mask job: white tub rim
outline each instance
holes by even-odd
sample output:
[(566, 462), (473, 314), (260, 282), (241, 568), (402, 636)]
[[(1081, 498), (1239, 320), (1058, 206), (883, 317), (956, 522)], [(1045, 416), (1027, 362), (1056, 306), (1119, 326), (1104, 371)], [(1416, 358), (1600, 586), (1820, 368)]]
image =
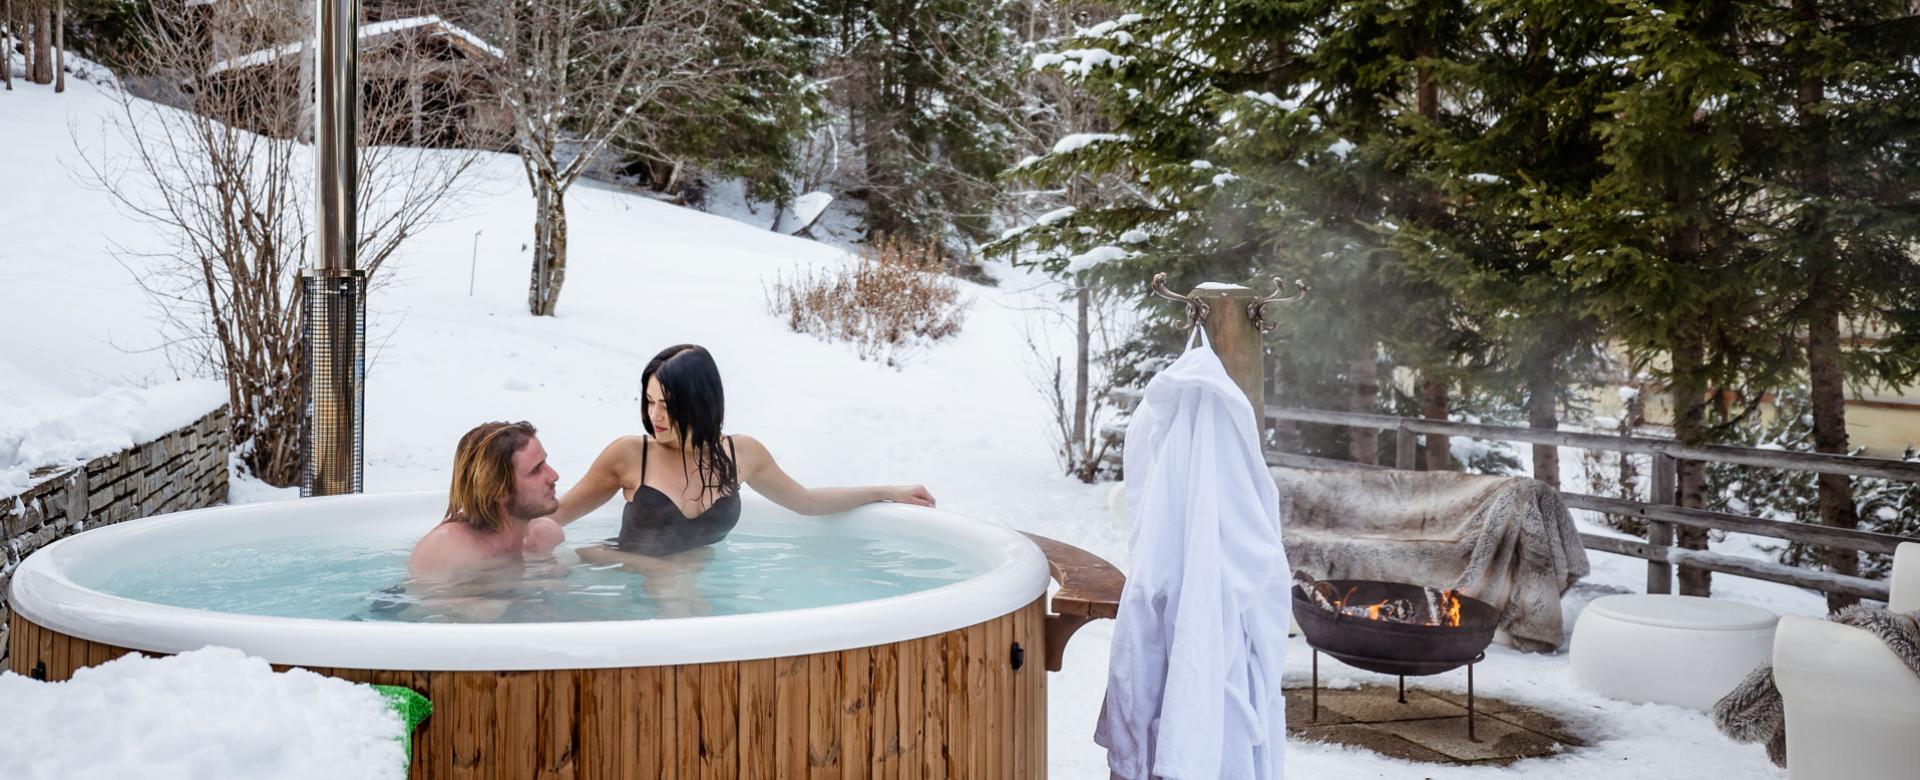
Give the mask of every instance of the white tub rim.
[[(13, 573), (9, 603), (20, 616), (44, 628), (92, 642), (157, 653), (179, 653), (210, 645), (232, 647), (279, 665), (421, 671), (510, 671), (636, 667), (725, 662), (796, 656), (887, 644), (945, 633), (1007, 615), (1045, 596), (1049, 576), (1045, 556), (1031, 540), (1005, 526), (948, 511), (888, 504), (871, 505), (822, 522), (910, 523), (939, 531), (941, 538), (988, 561), (988, 570), (975, 577), (922, 591), (870, 601), (755, 614), (625, 621), (477, 624), (429, 624), (257, 616), (163, 605), (104, 593), (78, 584), (67, 574), (71, 567), (146, 539), (162, 539), (197, 524), (250, 528), (264, 538), (278, 535), (262, 524), (269, 519), (296, 530), (303, 514), (368, 516), (378, 511), (431, 511), (434, 518), (445, 504), (443, 491), (340, 496), (224, 506), (161, 515), (88, 530), (50, 544), (26, 558)], [(742, 499), (765, 509), (771, 502), (745, 491)]]

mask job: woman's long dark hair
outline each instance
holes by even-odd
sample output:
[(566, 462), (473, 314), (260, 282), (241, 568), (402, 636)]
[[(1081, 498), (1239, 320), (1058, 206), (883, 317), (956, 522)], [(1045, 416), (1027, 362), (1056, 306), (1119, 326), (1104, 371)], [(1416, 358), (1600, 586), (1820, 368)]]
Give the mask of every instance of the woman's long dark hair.
[[(720, 374), (710, 353), (699, 345), (681, 344), (664, 349), (646, 365), (641, 380), (643, 398), (651, 378), (659, 381), (667, 414), (681, 434), (683, 468), (688, 454), (693, 455), (693, 467), (704, 488), (716, 490), (723, 495), (737, 489), (737, 467), (731, 455), (721, 442), (725, 403)], [(650, 416), (643, 413), (642, 419), (648, 433), (657, 435)]]

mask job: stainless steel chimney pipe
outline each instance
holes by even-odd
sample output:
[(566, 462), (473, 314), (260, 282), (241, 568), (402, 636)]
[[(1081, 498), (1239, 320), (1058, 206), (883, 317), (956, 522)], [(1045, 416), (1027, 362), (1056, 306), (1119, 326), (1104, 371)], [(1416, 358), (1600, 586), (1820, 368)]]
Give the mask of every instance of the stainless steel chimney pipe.
[(316, 100), (314, 140), (316, 213), (313, 264), (301, 274), (306, 358), (306, 405), (301, 495), (309, 496), (359, 493), (363, 485), (363, 409), (365, 366), (365, 278), (357, 263), (357, 200), (358, 90), (357, 57), (358, 0), (315, 0), (316, 42), (315, 52)]
[(315, 270), (356, 270), (356, 216), (358, 87), (357, 54), (358, 0), (316, 0), (316, 78), (315, 143), (317, 212)]

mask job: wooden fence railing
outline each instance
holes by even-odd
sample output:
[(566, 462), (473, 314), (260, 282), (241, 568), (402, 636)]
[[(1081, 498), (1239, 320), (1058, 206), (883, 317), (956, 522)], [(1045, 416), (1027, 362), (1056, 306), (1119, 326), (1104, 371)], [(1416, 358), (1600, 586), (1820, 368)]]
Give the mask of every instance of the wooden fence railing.
[[(1667, 439), (1570, 432), (1265, 405), (1264, 412), (1269, 419), (1389, 431), (1397, 437), (1395, 468), (1412, 469), (1419, 436), (1453, 436), (1650, 455), (1653, 463), (1650, 503), (1567, 492), (1561, 494), (1569, 507), (1642, 520), (1649, 528), (1647, 540), (1581, 533), (1586, 549), (1645, 559), (1648, 563), (1647, 593), (1670, 593), (1676, 565), (1885, 601), (1890, 590), (1887, 582), (1818, 571), (1774, 562), (1677, 547), (1673, 545), (1675, 526), (1741, 532), (1813, 545), (1891, 554), (1899, 543), (1920, 540), (1895, 535), (1693, 509), (1677, 506), (1676, 477), (1680, 461), (1687, 460), (1920, 482), (1920, 463), (1884, 459), (1719, 446), (1689, 447)], [(1266, 456), (1271, 465), (1313, 468), (1383, 468), (1387, 466), (1272, 452)]]
[[(1920, 464), (1884, 459), (1719, 446), (1685, 446), (1671, 440), (1501, 426), (1264, 405), (1265, 418), (1387, 431), (1397, 435), (1395, 468), (1412, 469), (1420, 436), (1454, 436), (1649, 455), (1653, 458), (1651, 502), (1644, 502), (1562, 492), (1569, 507), (1640, 519), (1649, 527), (1647, 540), (1582, 533), (1585, 548), (1647, 560), (1647, 592), (1670, 594), (1677, 565), (1885, 601), (1889, 594), (1889, 583), (1765, 561), (1673, 546), (1676, 526), (1735, 531), (1831, 548), (1890, 554), (1900, 542), (1920, 541), (1893, 535), (1722, 513), (1677, 506), (1677, 475), (1681, 461), (1697, 461), (1920, 482)], [(1275, 277), (1276, 293), (1261, 298), (1242, 285), (1202, 284), (1183, 297), (1164, 287), (1165, 274), (1158, 274), (1150, 284), (1156, 295), (1186, 304), (1188, 326), (1203, 328), (1226, 370), (1256, 408), (1262, 407), (1264, 343), (1261, 335), (1271, 329), (1262, 312), (1265, 304), (1298, 300), (1308, 290), (1304, 282), (1292, 283), (1300, 295), (1281, 298), (1282, 281)], [(1274, 465), (1326, 468), (1378, 468), (1383, 466), (1270, 452), (1266, 459)], [(1138, 392), (1116, 393), (1121, 403), (1137, 403)]]

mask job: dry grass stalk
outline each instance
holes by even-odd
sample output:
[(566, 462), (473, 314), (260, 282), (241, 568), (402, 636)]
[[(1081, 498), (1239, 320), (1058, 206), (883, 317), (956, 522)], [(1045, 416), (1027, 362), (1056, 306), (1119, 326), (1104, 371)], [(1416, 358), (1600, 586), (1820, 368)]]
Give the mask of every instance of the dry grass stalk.
[(917, 351), (960, 330), (969, 301), (961, 296), (957, 281), (941, 272), (943, 255), (935, 242), (918, 243), (885, 235), (864, 250), (858, 262), (835, 267), (800, 270), (790, 279), (778, 276), (767, 292), (768, 310), (796, 332), (808, 333), (827, 341), (851, 343), (862, 360), (873, 360), (895, 367), (901, 366)]

